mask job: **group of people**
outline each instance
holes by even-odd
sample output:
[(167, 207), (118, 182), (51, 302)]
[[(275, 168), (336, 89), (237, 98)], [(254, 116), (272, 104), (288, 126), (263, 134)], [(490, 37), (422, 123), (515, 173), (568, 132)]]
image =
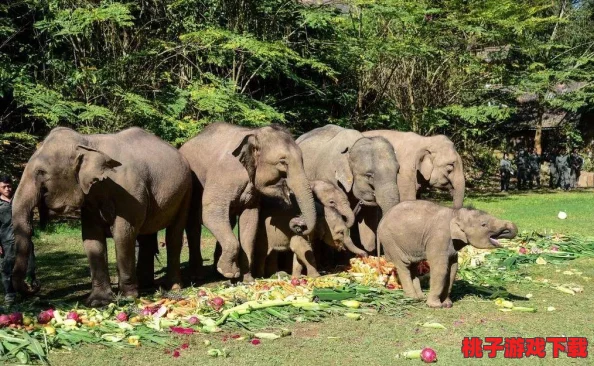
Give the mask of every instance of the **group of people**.
[(552, 150), (546, 154), (539, 155), (535, 148), (529, 151), (521, 150), (517, 153), (513, 162), (509, 158), (508, 154), (504, 153), (503, 157), (500, 162), (500, 167), (501, 191), (508, 191), (511, 178), (515, 173), (517, 180), (517, 189), (521, 190), (537, 188), (541, 188), (541, 182), (540, 175), (542, 162), (547, 162), (549, 169), (549, 188), (554, 189), (558, 189), (569, 190), (577, 187), (578, 182), (583, 164), (583, 159), (575, 148), (569, 155), (566, 149), (562, 148)]

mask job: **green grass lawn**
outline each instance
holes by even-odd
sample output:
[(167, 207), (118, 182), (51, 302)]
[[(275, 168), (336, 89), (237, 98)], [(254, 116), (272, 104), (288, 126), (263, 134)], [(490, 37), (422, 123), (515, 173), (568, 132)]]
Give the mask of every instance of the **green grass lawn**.
[[(529, 274), (535, 279), (547, 279), (561, 283), (575, 283), (583, 286), (585, 291), (575, 296), (533, 285), (511, 283), (506, 287), (510, 293), (522, 297), (529, 293), (534, 296), (529, 300), (517, 301), (517, 305), (538, 308), (538, 313), (505, 313), (498, 311), (491, 300), (487, 300), (456, 286), (459, 296), (452, 309), (434, 310), (421, 306), (403, 317), (369, 316), (359, 321), (338, 317), (319, 323), (292, 325), (292, 336), (254, 346), (245, 341), (223, 341), (224, 334), (199, 335), (189, 338), (190, 347), (176, 360), (159, 348), (117, 349), (85, 345), (70, 352), (52, 352), (50, 359), (54, 365), (149, 365), (162, 364), (191, 365), (207, 363), (215, 365), (361, 365), (421, 364), (419, 360), (411, 361), (396, 360), (395, 356), (402, 351), (430, 346), (438, 352), (439, 364), (452, 365), (467, 361), (462, 356), (460, 349), (463, 338), (472, 336), (517, 337), (585, 336), (593, 340), (594, 326), (592, 322), (594, 311), (594, 259), (581, 259), (561, 265), (532, 266)], [(516, 222), (521, 231), (550, 231), (594, 236), (594, 191), (580, 191), (571, 193), (549, 192), (538, 194), (518, 194), (470, 196), (467, 202), (500, 217)], [(40, 233), (35, 241), (39, 267), (38, 273), (44, 287), (40, 297), (45, 300), (82, 300), (90, 289), (89, 270), (78, 228), (59, 225), (50, 232)], [(523, 359), (522, 364), (592, 364), (584, 360), (552, 359), (548, 345), (546, 359)], [(213, 347), (226, 348), (230, 353), (228, 358), (208, 358), (203, 342), (210, 339)], [(203, 235), (203, 248), (207, 265), (211, 263), (214, 240), (210, 235)], [(501, 352), (496, 359), (473, 360), (470, 364), (509, 365)], [(446, 326), (445, 330), (422, 328), (416, 324), (428, 321), (438, 322)], [(113, 242), (109, 242), (109, 257), (113, 282), (116, 283)], [(563, 274), (568, 269), (578, 270), (591, 279)], [(556, 215), (561, 209), (569, 214), (567, 220), (559, 220)], [(183, 250), (183, 262), (187, 261), (187, 249)], [(165, 254), (163, 249), (160, 262), (165, 263)], [(556, 311), (547, 311), (547, 306), (554, 306)]]

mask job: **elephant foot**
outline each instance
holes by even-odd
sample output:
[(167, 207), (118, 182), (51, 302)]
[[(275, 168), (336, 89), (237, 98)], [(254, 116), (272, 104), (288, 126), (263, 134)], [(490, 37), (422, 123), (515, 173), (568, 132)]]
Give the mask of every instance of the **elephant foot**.
[(445, 308), (451, 308), (453, 306), (453, 302), (449, 298), (447, 299), (442, 303), (442, 307)]
[(254, 279), (251, 273), (247, 273), (243, 275), (243, 282), (246, 283), (253, 283), (254, 281)]
[(426, 303), (427, 305), (428, 306), (432, 308), (441, 308), (443, 304), (442, 303), (441, 301), (433, 299), (428, 299)]
[(423, 296), (419, 296), (415, 291), (411, 290), (412, 291), (407, 291), (405, 290), (404, 292), (405, 296), (410, 298), (418, 300), (422, 300), (424, 298)]
[(86, 306), (91, 307), (101, 307), (107, 305), (113, 301), (113, 293), (111, 290), (107, 291), (103, 290), (93, 290), (85, 302)]
[(121, 290), (123, 296), (127, 298), (137, 298), (138, 296), (138, 287), (136, 286), (120, 286), (120, 290)]
[(240, 270), (237, 264), (233, 261), (229, 260), (225, 260), (224, 254), (219, 260), (217, 264), (217, 268), (218, 272), (222, 274), (225, 277), (231, 279), (240, 277)]
[(311, 270), (307, 272), (308, 277), (312, 278), (316, 278), (320, 277), (320, 275), (318, 271), (316, 270)]

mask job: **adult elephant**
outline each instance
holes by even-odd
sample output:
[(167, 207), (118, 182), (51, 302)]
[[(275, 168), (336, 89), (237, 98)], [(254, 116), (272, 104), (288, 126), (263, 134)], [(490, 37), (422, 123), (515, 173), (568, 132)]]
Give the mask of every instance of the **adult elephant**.
[[(180, 152), (188, 161), (195, 176), (194, 183), (195, 193), (186, 230), (190, 252), (190, 265), (196, 277), (200, 277), (202, 270), (202, 256), (200, 250), (201, 222), (213, 233), (222, 248), (222, 253), (216, 264), (218, 272), (228, 278), (237, 278), (241, 275), (238, 262), (241, 244), (245, 257), (241, 258), (245, 281), (251, 280), (250, 268), (253, 258), (259, 215), (260, 196), (264, 196), (281, 199), (289, 205), (292, 191), (307, 224), (307, 235), (316, 225), (316, 212), (312, 191), (303, 169), (303, 161), (301, 151), (288, 131), (275, 125), (252, 129), (220, 122), (209, 125), (200, 133), (181, 147)], [(232, 230), (239, 215), (239, 242)]]
[[(350, 209), (355, 209), (358, 204), (361, 208), (356, 218), (359, 238), (364, 249), (371, 253), (375, 247), (375, 233), (379, 219), (377, 206), (383, 213), (399, 202), (399, 193), (397, 183), (397, 175), (399, 167), (394, 150), (388, 141), (381, 137), (366, 137), (358, 131), (344, 128), (334, 125), (327, 125), (311, 131), (299, 137), (296, 141), (303, 153), (304, 165), (308, 179), (330, 182), (348, 194)], [(338, 208), (339, 212), (345, 211)]]
[[(25, 294), (28, 290), (24, 281), (28, 258), (32, 245), (32, 211), (34, 207), (45, 207), (57, 213), (66, 213), (81, 209), (82, 236), (91, 271), (92, 291), (86, 302), (92, 307), (112, 302), (112, 293), (108, 268), (106, 237), (113, 236), (115, 243), (120, 290), (124, 296), (138, 296), (138, 275), (147, 284), (153, 281), (154, 269), (154, 254), (157, 249), (157, 231), (166, 228), (168, 281), (173, 285), (181, 283), (180, 261), (183, 233), (192, 192), (191, 172), (186, 161), (176, 149), (157, 137), (139, 128), (131, 128), (115, 134), (84, 135), (67, 128), (54, 128), (30, 159), (24, 171), (13, 201), (13, 223), (17, 252), (13, 275), (14, 288)], [(140, 244), (138, 266), (135, 271), (135, 245), (137, 237)]]
[(433, 187), (444, 190), (449, 190), (453, 198), (453, 208), (462, 208), (465, 191), (465, 182), (462, 161), (452, 141), (443, 135), (424, 137), (412, 132), (404, 132), (388, 130), (365, 131), (363, 135), (369, 137), (383, 137), (394, 147), (400, 166), (400, 170), (398, 174), (398, 184), (401, 201), (417, 200), (417, 191), (421, 188)]

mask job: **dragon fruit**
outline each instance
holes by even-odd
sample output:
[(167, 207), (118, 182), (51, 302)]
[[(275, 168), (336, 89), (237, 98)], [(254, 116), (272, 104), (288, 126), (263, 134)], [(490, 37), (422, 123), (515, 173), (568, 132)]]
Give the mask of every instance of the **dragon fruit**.
[(52, 318), (52, 317), (48, 311), (43, 311), (38, 315), (37, 319), (39, 324), (45, 324), (49, 323)]
[(124, 322), (128, 320), (128, 317), (126, 313), (125, 312), (121, 312), (116, 315), (116, 319), (121, 322)]
[(23, 323), (23, 317), (22, 313), (18, 312), (15, 312), (9, 315), (10, 322), (11, 324), (20, 325)]

